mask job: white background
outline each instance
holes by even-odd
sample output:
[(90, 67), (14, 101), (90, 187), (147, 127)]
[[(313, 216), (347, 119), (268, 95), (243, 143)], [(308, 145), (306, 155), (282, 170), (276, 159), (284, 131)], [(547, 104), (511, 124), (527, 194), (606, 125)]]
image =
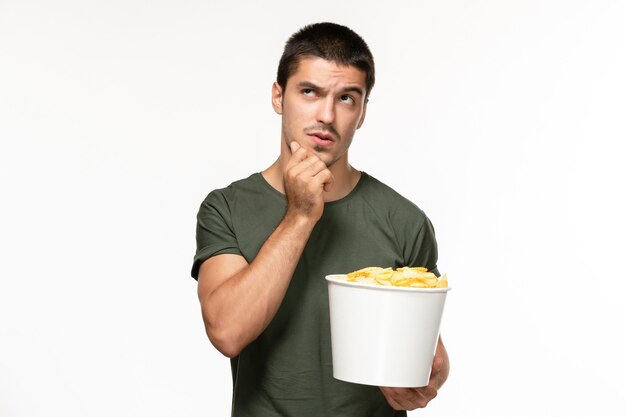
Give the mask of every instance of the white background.
[(435, 225), (440, 247), (440, 270), (447, 272), (454, 290), (449, 294), (442, 331), (453, 364), (449, 380), (427, 409), (410, 413), (415, 416), (623, 416), (624, 361), (624, 177), (626, 93), (626, 4), (622, 1), (461, 1), (375, 2), (371, 1), (261, 2), (111, 0), (107, 1), (56, 1), (0, 0), (0, 417), (77, 416), (228, 416), (231, 390), (228, 360), (212, 348), (205, 337), (190, 269), (195, 247), (195, 214), (206, 193), (268, 166), (278, 156), (280, 119), (270, 108), (270, 90), (283, 45), (290, 34), (306, 23), (329, 20), (350, 26), (367, 40), (377, 61), (377, 79), (363, 128), (357, 134), (351, 150), (352, 163), (394, 187), (425, 210)]

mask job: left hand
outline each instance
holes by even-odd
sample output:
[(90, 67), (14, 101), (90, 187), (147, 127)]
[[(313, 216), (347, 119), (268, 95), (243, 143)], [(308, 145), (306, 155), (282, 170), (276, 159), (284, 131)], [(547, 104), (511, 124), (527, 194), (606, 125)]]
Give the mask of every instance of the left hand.
[(439, 338), (428, 385), (424, 387), (414, 388), (405, 388), (379, 387), (390, 406), (396, 410), (413, 410), (419, 408), (424, 408), (431, 400), (437, 396), (438, 390), (443, 384), (448, 377), (449, 369), (449, 361), (447, 352), (442, 342), (441, 338)]

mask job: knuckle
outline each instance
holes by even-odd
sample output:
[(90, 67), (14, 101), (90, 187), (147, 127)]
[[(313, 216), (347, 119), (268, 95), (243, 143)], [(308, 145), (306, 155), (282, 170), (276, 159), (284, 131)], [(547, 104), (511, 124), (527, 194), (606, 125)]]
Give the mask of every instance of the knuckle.
[(429, 401), (424, 400), (420, 400), (415, 403), (415, 408), (425, 408), (427, 406), (428, 402)]
[(288, 173), (287, 177), (287, 181), (289, 184), (293, 184), (297, 182), (298, 181), (298, 177), (296, 174), (292, 173)]
[(315, 162), (315, 166), (320, 168), (321, 169), (326, 169), (326, 165), (323, 161), (318, 158), (317, 159)]

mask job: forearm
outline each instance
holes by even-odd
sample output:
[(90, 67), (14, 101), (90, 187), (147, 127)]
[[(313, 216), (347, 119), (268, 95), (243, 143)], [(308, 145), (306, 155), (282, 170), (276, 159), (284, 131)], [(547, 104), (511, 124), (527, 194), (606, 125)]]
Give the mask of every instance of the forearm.
[(284, 297), (297, 264), (315, 223), (309, 219), (288, 213), (264, 244), (253, 261), (201, 299), (202, 312), (208, 336), (215, 347), (227, 356), (232, 357), (238, 355), (242, 349), (258, 337), (275, 315)]

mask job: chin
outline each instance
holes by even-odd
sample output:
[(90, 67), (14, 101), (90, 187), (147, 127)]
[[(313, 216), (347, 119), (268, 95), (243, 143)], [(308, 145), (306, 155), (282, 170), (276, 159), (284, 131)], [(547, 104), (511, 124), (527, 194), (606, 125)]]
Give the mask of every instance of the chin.
[(323, 156), (323, 154), (320, 158), (325, 164), (327, 168), (331, 168), (337, 161), (338, 160), (331, 160), (328, 158), (321, 157)]

